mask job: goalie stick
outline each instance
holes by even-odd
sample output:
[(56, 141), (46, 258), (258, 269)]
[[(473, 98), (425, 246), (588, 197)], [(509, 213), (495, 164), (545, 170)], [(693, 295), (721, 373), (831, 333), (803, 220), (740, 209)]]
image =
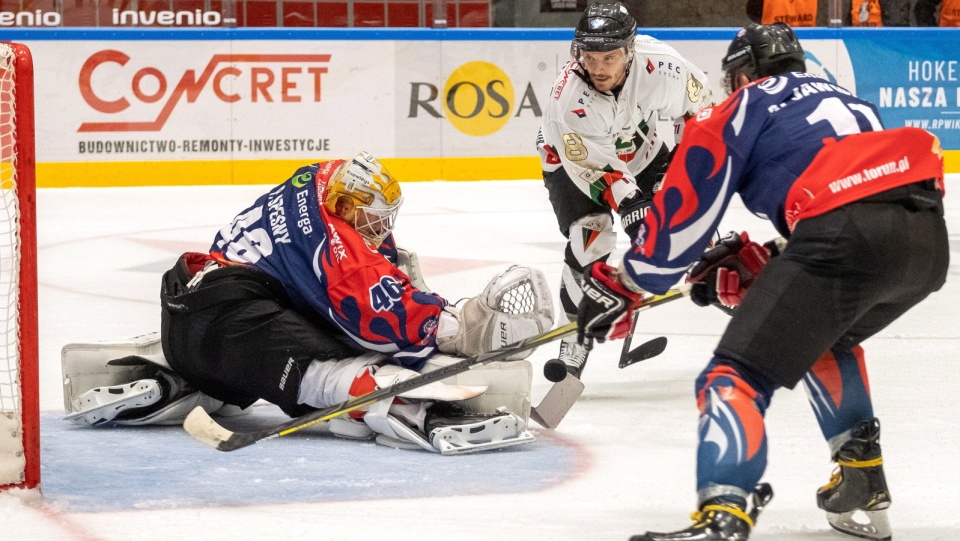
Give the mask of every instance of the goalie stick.
[(281, 437), (352, 411), (369, 406), (377, 402), (469, 370), (472, 366), (488, 362), (503, 360), (514, 354), (532, 349), (575, 333), (578, 329), (575, 321), (493, 351), (474, 356), (375, 391), (276, 425), (248, 432), (233, 432), (221, 426), (200, 407), (194, 408), (186, 418), (183, 425), (185, 430), (197, 440), (221, 451), (232, 451), (246, 447), (267, 439)]
[[(544, 428), (555, 429), (581, 395), (585, 387), (578, 377), (568, 374), (562, 381), (554, 383), (538, 405), (531, 408), (530, 417)], [(667, 338), (662, 336), (650, 340), (630, 350), (630, 343), (636, 328), (636, 318), (634, 318), (633, 325), (625, 340), (619, 363), (621, 369), (636, 363), (656, 356), (663, 352), (667, 344)], [(662, 295), (654, 295), (645, 299), (642, 305), (635, 310), (635, 315), (639, 312), (689, 295), (690, 286), (686, 284), (677, 289), (669, 291)]]

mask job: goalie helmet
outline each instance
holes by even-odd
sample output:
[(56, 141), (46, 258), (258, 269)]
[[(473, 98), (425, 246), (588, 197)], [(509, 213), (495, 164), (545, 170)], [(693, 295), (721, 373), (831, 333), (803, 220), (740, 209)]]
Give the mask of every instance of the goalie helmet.
[(350, 161), (342, 164), (332, 180), (328, 183), (324, 203), (330, 212), (339, 215), (338, 208), (344, 205), (352, 206), (355, 210), (351, 224), (358, 233), (375, 245), (379, 245), (392, 231), (398, 211), (403, 199), (399, 183), (382, 165), (377, 159), (364, 151)]
[(571, 46), (571, 54), (573, 58), (579, 61), (581, 52), (586, 51), (605, 52), (622, 48), (626, 49), (628, 58), (632, 58), (633, 44), (636, 35), (637, 25), (636, 21), (620, 2), (610, 3), (600, 3), (594, 2), (583, 13), (575, 29), (575, 36)]
[(779, 22), (768, 25), (751, 24), (739, 30), (729, 47), (727, 54), (722, 61), (722, 69), (724, 73), (722, 84), (727, 94), (732, 94), (734, 81), (742, 73), (751, 81), (764, 77), (795, 71), (805, 71), (805, 54), (795, 34), (787, 24)]

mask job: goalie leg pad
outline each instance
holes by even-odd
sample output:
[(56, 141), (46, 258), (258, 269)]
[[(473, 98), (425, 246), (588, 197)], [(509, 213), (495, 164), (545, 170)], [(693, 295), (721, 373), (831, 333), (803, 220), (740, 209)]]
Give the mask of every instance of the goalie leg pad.
[[(531, 391), (533, 368), (529, 361), (520, 361), (496, 361), (473, 366), (470, 370), (449, 377), (440, 381), (449, 384), (472, 386), (486, 386), (486, 391), (478, 396), (464, 400), (460, 405), (467, 413), (492, 414), (503, 408), (507, 412), (515, 414), (525, 421), (528, 419), (531, 406)], [(445, 355), (433, 355), (421, 371), (426, 373), (460, 361), (462, 359)]]
[[(66, 344), (61, 350), (64, 400), (66, 419), (82, 424), (97, 426), (106, 424), (132, 426), (161, 424), (165, 425), (180, 424), (192, 408), (200, 405), (211, 415), (219, 417), (243, 415), (251, 411), (227, 404), (201, 393), (188, 390), (185, 382), (172, 372), (163, 354), (159, 333), (149, 333), (129, 339)], [(137, 417), (130, 415), (131, 410), (142, 409), (145, 415)], [(168, 391), (165, 395), (153, 391), (167, 384)]]
[[(471, 385), (459, 384), (443, 380), (418, 387), (401, 393), (397, 396), (410, 399), (449, 401), (465, 400), (479, 396), (488, 389), (483, 385)], [(390, 364), (378, 367), (373, 375), (378, 389), (385, 388), (420, 375), (419, 373)]]
[[(383, 400), (372, 405), (363, 418), (364, 422), (377, 434), (376, 442), (381, 445), (405, 449), (421, 449), (432, 452), (440, 452), (437, 448), (433, 447), (421, 432), (409, 426), (395, 416), (389, 413), (392, 405), (390, 400)], [(428, 404), (422, 404), (424, 410)]]
[[(441, 315), (437, 341), (440, 352), (468, 357), (491, 351), (546, 331), (553, 326), (554, 316), (552, 298), (543, 273), (535, 268), (514, 265), (498, 275), (489, 283), (481, 294), (468, 300), (460, 311), (449, 306)], [(532, 354), (533, 349), (515, 354), (507, 360), (523, 359)], [(444, 329), (456, 330), (450, 333)]]
[[(80, 396), (94, 388), (126, 384), (154, 376), (156, 369), (155, 365), (170, 368), (163, 356), (159, 333), (149, 333), (129, 339), (67, 344), (61, 349), (61, 357), (63, 380), (64, 407), (67, 414), (81, 410), (79, 402)], [(110, 365), (109, 361), (128, 356), (139, 356), (150, 362), (137, 365)]]

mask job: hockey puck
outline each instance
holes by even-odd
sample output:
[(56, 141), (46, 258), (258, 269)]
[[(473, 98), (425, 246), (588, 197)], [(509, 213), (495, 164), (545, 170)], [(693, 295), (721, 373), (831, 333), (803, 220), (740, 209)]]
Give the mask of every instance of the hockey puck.
[(559, 359), (551, 359), (545, 362), (543, 370), (544, 376), (547, 380), (555, 383), (563, 380), (568, 373), (566, 365)]

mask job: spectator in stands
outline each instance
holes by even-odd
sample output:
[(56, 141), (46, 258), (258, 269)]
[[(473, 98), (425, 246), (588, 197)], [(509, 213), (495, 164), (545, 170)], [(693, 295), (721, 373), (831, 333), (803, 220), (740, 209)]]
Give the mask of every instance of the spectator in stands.
[[(917, 26), (960, 27), (960, 0), (917, 0), (914, 10)], [(937, 7), (939, 4), (939, 14)]]
[(853, 0), (851, 7), (851, 26), (876, 27), (884, 26), (882, 19), (882, 9), (879, 0)]
[(747, 0), (746, 7), (746, 14), (754, 22), (764, 24), (772, 24), (776, 22), (784, 22), (793, 27), (811, 27), (817, 25), (817, 0)]

